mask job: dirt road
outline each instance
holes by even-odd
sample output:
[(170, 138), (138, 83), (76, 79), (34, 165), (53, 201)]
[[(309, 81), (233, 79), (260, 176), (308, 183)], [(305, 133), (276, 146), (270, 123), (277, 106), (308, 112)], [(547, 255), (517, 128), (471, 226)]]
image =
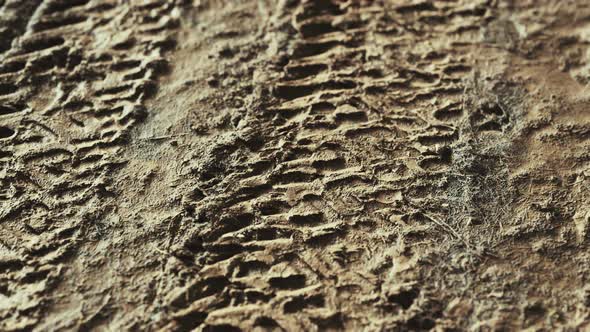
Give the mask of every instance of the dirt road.
[(465, 0), (443, 1), (383, 0), (0, 0), (0, 331), (253, 331), (428, 331), (584, 330), (590, 328), (590, 88), (590, 3), (583, 0)]

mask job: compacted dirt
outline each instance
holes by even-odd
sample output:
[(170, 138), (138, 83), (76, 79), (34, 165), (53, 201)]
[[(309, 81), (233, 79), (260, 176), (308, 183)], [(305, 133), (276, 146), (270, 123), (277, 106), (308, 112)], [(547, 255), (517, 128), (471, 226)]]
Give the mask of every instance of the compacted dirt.
[(326, 330), (375, 331), (517, 331), (585, 330), (590, 328), (590, 73), (590, 3), (584, 0), (444, 1), (377, 0), (0, 0), (0, 331), (186, 331), (322, 331)]

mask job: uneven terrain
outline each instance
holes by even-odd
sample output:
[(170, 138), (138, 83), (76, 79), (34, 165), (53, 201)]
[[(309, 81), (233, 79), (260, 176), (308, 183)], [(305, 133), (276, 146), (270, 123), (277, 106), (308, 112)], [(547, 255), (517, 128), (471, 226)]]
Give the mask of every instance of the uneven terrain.
[(583, 0), (346, 0), (0, 0), (0, 331), (339, 331), (574, 331), (590, 329), (590, 2)]

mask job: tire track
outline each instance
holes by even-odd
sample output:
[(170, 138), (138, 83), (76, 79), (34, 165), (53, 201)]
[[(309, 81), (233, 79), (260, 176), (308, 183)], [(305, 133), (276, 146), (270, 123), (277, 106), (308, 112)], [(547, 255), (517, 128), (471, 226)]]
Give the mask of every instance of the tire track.
[[(166, 70), (165, 52), (174, 44), (164, 31), (173, 29), (172, 4), (164, 1), (132, 4), (129, 12), (113, 2), (97, 1), (57, 1), (47, 0), (35, 8), (30, 2), (7, 2), (3, 7), (5, 18), (18, 17), (20, 24), (4, 22), (2, 27), (15, 26), (11, 50), (3, 46), (4, 51), (0, 77), (0, 102), (3, 120), (2, 163), (1, 200), (2, 246), (8, 260), (3, 269), (4, 295), (8, 304), (1, 312), (3, 330), (28, 329), (40, 323), (49, 302), (54, 300), (50, 292), (56, 291), (67, 277), (64, 266), (79, 249), (84, 234), (103, 213), (100, 208), (80, 209), (80, 206), (101, 206), (100, 200), (116, 195), (109, 187), (111, 173), (121, 166), (123, 162), (111, 156), (125, 141), (128, 131), (144, 112), (142, 104), (156, 89), (155, 79)], [(19, 12), (18, 16), (8, 15), (8, 10)], [(55, 324), (50, 319), (43, 324)], [(129, 56), (137, 56), (140, 60), (134, 60)], [(65, 302), (65, 306), (77, 304)]]
[[(197, 266), (198, 273), (194, 281), (172, 293), (169, 305), (178, 309), (166, 329), (231, 327), (243, 329), (274, 326), (289, 329), (353, 328), (370, 324), (361, 317), (348, 317), (345, 312), (400, 310), (401, 320), (424, 322), (406, 324), (431, 324), (432, 319), (407, 310), (422, 291), (415, 288), (407, 289), (413, 296), (408, 304), (398, 299), (395, 291), (381, 285), (379, 268), (370, 268), (351, 275), (345, 272), (349, 267), (364, 261), (376, 266), (388, 263), (375, 261), (374, 254), (387, 249), (374, 246), (375, 241), (385, 243), (396, 238), (398, 231), (409, 234), (438, 225), (411, 226), (406, 223), (421, 216), (423, 193), (437, 189), (431, 184), (442, 180), (450, 164), (449, 147), (457, 138), (456, 119), (460, 112), (462, 86), (452, 76), (469, 68), (465, 62), (457, 64), (444, 58), (439, 70), (430, 74), (398, 59), (396, 66), (385, 62), (395, 34), (378, 25), (392, 27), (389, 17), (379, 17), (381, 8), (352, 2), (303, 2), (293, 9), (292, 21), (297, 33), (286, 60), (281, 60), (281, 74), (273, 88), (276, 99), (262, 109), (261, 120), (267, 122), (252, 130), (263, 136), (268, 126), (276, 128), (266, 136), (262, 147), (248, 148), (248, 137), (211, 148), (206, 154), (214, 158), (213, 168), (193, 167), (203, 181), (197, 185), (200, 200), (189, 209), (182, 233), (188, 233), (180, 259)], [(218, 156), (229, 156), (248, 149), (249, 161), (237, 177), (231, 177), (232, 187), (213, 174), (228, 170)], [(446, 103), (437, 107), (422, 107), (427, 113), (411, 112), (441, 97), (447, 98)], [(392, 13), (403, 12), (401, 19), (412, 20), (413, 9), (391, 8)], [(191, 219), (210, 225), (201, 231), (191, 231)], [(360, 296), (372, 292), (384, 294), (369, 301), (362, 300)], [(395, 48), (415, 46), (401, 44), (398, 39)], [(431, 65), (431, 59), (424, 59), (423, 66)], [(211, 196), (210, 192), (229, 192)], [(413, 241), (425, 240), (419, 236)]]
[(0, 330), (232, 330), (431, 330), (559, 328), (583, 329), (588, 310), (585, 285), (587, 233), (588, 116), (584, 85), (587, 81), (587, 6), (575, 1), (338, 1), (174, 1), (46, 0), (41, 2), (0, 0), (0, 54)]

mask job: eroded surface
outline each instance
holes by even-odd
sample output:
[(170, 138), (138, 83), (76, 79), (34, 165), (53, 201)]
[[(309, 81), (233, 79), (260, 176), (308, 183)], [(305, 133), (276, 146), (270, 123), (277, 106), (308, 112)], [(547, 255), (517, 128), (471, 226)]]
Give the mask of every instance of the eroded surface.
[(585, 329), (588, 319), (589, 159), (590, 116), (588, 94), (590, 26), (590, 6), (583, 1), (350, 1), (0, 0), (0, 330), (162, 330), (166, 331), (303, 330), (460, 330)]

